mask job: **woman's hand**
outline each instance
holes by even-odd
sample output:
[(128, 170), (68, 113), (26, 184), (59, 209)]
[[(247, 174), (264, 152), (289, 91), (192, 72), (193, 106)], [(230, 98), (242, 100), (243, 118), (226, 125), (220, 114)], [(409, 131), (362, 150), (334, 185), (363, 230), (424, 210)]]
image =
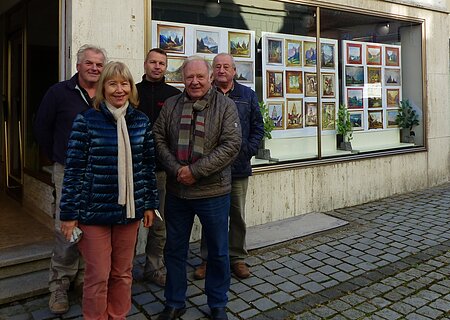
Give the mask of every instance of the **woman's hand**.
[(68, 241), (70, 241), (72, 234), (74, 228), (78, 226), (78, 222), (77, 220), (73, 220), (71, 221), (61, 221), (61, 231), (62, 233)]
[(149, 209), (144, 212), (143, 225), (147, 228), (152, 226), (153, 224), (154, 218), (155, 220), (156, 215), (153, 209)]

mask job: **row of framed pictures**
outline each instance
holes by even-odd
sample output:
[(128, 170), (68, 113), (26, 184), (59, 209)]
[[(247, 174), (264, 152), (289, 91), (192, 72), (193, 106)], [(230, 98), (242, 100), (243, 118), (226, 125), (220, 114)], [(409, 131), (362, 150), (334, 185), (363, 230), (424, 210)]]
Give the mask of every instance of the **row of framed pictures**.
[(401, 90), (400, 88), (390, 88), (372, 87), (364, 88), (348, 87), (346, 89), (347, 105), (348, 109), (366, 109), (383, 108), (385, 105), (387, 109), (392, 108), (399, 108), (400, 104)]
[[(270, 117), (274, 124), (274, 130), (279, 130), (300, 129), (308, 127), (316, 127), (318, 124), (318, 109), (317, 102), (306, 100), (302, 98), (289, 98), (285, 100), (269, 101), (267, 104)], [(322, 101), (322, 130), (335, 130), (336, 102), (332, 101)]]
[[(396, 123), (396, 118), (398, 114), (398, 109), (394, 109), (390, 110), (370, 110), (350, 111), (350, 120), (352, 127), (354, 131), (363, 130), (375, 130), (391, 128), (398, 128), (398, 125)], [(364, 120), (367, 119), (367, 121)]]
[(394, 45), (385, 45), (370, 43), (351, 41), (344, 41), (343, 45), (345, 52), (343, 53), (345, 57), (345, 61), (347, 65), (376, 65), (380, 66), (382, 65), (390, 67), (400, 67), (400, 46)]
[(235, 58), (237, 71), (237, 80), (253, 88), (255, 87), (254, 71), (255, 51), (255, 31), (188, 24), (184, 24), (172, 22), (154, 20), (152, 23), (152, 47), (157, 47), (163, 49), (168, 55), (168, 63), (166, 77), (166, 82), (171, 83), (182, 83), (181, 71), (181, 67), (186, 57), (193, 55), (203, 56), (207, 60), (211, 62), (216, 54), (224, 52), (231, 54)]

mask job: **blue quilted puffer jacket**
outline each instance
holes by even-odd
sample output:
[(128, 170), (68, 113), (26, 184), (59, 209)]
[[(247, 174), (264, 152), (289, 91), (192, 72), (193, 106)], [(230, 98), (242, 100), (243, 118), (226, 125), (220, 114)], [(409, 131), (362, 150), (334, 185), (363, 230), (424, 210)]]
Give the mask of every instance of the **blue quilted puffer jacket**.
[(60, 217), (62, 221), (77, 220), (82, 224), (95, 225), (125, 224), (142, 218), (145, 210), (158, 208), (159, 204), (155, 175), (154, 145), (150, 122), (147, 116), (130, 105), (125, 116), (132, 150), (134, 179), (135, 219), (126, 219), (126, 208), (118, 204), (117, 133), (116, 122), (107, 107), (102, 103), (99, 110), (90, 109), (78, 115), (74, 121), (68, 145), (61, 202), (61, 213)]

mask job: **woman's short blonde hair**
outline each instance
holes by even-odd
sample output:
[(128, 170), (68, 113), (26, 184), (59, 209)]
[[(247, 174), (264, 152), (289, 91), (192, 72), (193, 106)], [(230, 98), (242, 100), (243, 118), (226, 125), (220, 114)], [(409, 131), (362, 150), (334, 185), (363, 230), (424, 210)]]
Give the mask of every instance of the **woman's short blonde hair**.
[(139, 103), (137, 89), (134, 80), (130, 71), (128, 67), (124, 63), (115, 61), (110, 61), (112, 62), (107, 63), (102, 72), (100, 76), (96, 93), (93, 105), (97, 111), (99, 109), (100, 103), (106, 100), (105, 95), (105, 91), (104, 86), (107, 81), (114, 78), (118, 77), (129, 82), (131, 87), (131, 91), (129, 95), (129, 101), (132, 106), (137, 107)]

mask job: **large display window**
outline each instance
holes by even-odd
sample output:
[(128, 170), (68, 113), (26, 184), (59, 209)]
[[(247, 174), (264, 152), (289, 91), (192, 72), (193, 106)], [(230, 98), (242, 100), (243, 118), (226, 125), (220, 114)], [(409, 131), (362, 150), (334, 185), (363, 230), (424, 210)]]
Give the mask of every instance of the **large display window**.
[[(158, 46), (166, 50), (169, 56), (169, 81), (182, 89), (178, 68), (185, 57), (192, 54), (202, 55), (210, 61), (217, 52), (228, 52), (235, 56), (238, 81), (253, 88), (257, 94), (265, 114), (265, 120), (272, 122), (271, 139), (265, 139), (261, 146), (263, 150), (251, 162), (256, 167), (264, 167), (268, 165), (300, 163), (310, 160), (315, 160), (402, 152), (424, 147), (424, 138), (422, 40), (422, 21), (397, 17), (346, 11), (271, 0), (259, 1), (248, 5), (246, 1), (221, 1), (217, 2), (191, 1), (188, 7), (182, 6), (180, 1), (159, 1), (152, 1), (152, 46)], [(183, 45), (175, 49), (166, 45), (163, 41), (168, 34), (183, 40)]]

